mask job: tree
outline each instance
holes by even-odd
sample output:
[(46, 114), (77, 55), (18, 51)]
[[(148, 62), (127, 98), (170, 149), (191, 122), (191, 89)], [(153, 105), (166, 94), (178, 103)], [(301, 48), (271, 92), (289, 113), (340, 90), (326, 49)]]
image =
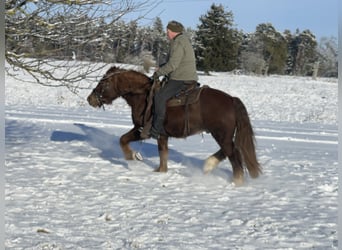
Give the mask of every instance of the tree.
[(305, 30), (301, 32), (298, 29), (294, 35), (286, 34), (286, 38), (288, 42), (288, 58), (287, 63), (288, 67), (287, 71), (289, 74), (300, 75), (308, 75), (312, 74), (312, 70), (314, 65), (318, 58), (317, 51), (317, 42), (315, 37), (310, 30)]
[(285, 30), (284, 33), (284, 37), (287, 43), (287, 56), (285, 70), (285, 74), (292, 75), (294, 70), (295, 56), (297, 48), (296, 47), (293, 36), (290, 30)]
[(259, 75), (265, 73), (266, 63), (266, 62), (263, 55), (263, 44), (259, 43), (261, 42), (256, 39), (255, 33), (251, 34), (244, 34), (243, 39), (240, 50), (240, 66), (244, 71), (248, 72), (252, 72)]
[(167, 58), (166, 59), (168, 52), (168, 43), (165, 31), (165, 28), (162, 23), (161, 19), (157, 16), (153, 25), (153, 29), (151, 32), (151, 39), (152, 39), (151, 43), (152, 47), (151, 48), (152, 54), (156, 60), (158, 64), (162, 64), (166, 62)]
[[(111, 57), (106, 55), (113, 53), (113, 37), (110, 36), (113, 26), (126, 14), (149, 7), (152, 3), (148, 0), (140, 1), (123, 0), (117, 1), (95, 0), (42, 0), (38, 1), (26, 0), (6, 0), (5, 12), (6, 66), (8, 73), (15, 77), (15, 71), (10, 71), (9, 68), (19, 68), (31, 75), (35, 82), (49, 86), (65, 86), (75, 92), (85, 80), (92, 80), (91, 75), (107, 65), (95, 62), (109, 61)], [(46, 65), (52, 66), (53, 70), (47, 70)], [(82, 59), (82, 63), (75, 62)]]
[(337, 39), (333, 37), (327, 38), (328, 37), (324, 37), (320, 39), (317, 50), (318, 54), (319, 70), (318, 75), (326, 77), (337, 77), (338, 75), (338, 46)]
[(233, 16), (232, 12), (227, 12), (222, 5), (217, 5), (213, 4), (207, 14), (200, 17), (200, 24), (197, 31), (195, 40), (196, 42), (195, 49), (198, 61), (198, 68), (208, 72), (212, 70), (217, 71), (229, 71), (237, 67), (238, 48), (241, 42), (241, 38), (238, 32), (232, 28), (233, 24)]
[(266, 69), (267, 69), (265, 73), (282, 74), (284, 73), (287, 55), (287, 44), (285, 39), (282, 34), (276, 31), (272, 24), (268, 23), (263, 23), (265, 24), (260, 24), (256, 27), (255, 38), (254, 42), (259, 43), (262, 48), (262, 52), (263, 58), (266, 64)]

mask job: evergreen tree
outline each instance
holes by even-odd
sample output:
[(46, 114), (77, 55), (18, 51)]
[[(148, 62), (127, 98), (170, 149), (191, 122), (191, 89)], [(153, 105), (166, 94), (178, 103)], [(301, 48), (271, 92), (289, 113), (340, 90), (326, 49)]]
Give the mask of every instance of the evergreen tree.
[(152, 54), (156, 60), (158, 65), (166, 62), (166, 58), (168, 53), (168, 43), (165, 31), (165, 29), (160, 18), (158, 17), (157, 17), (153, 25), (152, 38), (152, 49), (151, 47)]
[(288, 73), (296, 75), (308, 75), (312, 74), (312, 68), (314, 64), (318, 59), (317, 48), (317, 42), (315, 36), (309, 30), (305, 30), (301, 32), (297, 30), (295, 35), (287, 38), (289, 43), (288, 50), (289, 57), (288, 58), (288, 69), (291, 65), (291, 67), (288, 71)]
[(285, 74), (292, 75), (294, 70), (294, 68), (296, 49), (295, 42), (292, 34), (290, 30), (285, 30), (284, 33), (284, 37), (287, 43), (287, 56), (285, 70)]
[(268, 23), (265, 24), (261, 24), (256, 27), (255, 39), (257, 43), (261, 44), (262, 48), (262, 52), (263, 58), (266, 64), (265, 67), (265, 73), (278, 74), (283, 74), (285, 70), (286, 61), (287, 57), (287, 44), (286, 40), (282, 34), (276, 31), (272, 24)]
[(237, 31), (232, 29), (233, 23), (233, 16), (232, 12), (226, 12), (223, 6), (213, 4), (207, 14), (200, 17), (200, 24), (197, 31), (195, 40), (196, 42), (195, 49), (198, 62), (198, 68), (207, 72), (212, 70), (217, 71), (229, 71), (234, 69), (237, 65), (238, 50), (240, 43), (240, 37)]

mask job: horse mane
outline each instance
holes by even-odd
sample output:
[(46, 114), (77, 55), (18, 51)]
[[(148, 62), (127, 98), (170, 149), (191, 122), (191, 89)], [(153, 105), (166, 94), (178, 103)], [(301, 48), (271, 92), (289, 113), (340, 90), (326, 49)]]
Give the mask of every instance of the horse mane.
[(115, 73), (127, 71), (128, 70), (115, 66), (113, 66), (107, 70), (106, 74)]
[(105, 75), (108, 76), (110, 74), (114, 74), (126, 72), (131, 72), (148, 78), (148, 76), (141, 72), (133, 69), (127, 69), (115, 66), (113, 66), (108, 70), (107, 71)]
[(115, 66), (112, 66), (106, 73), (103, 78), (106, 79), (116, 79), (114, 80), (109, 80), (116, 84), (115, 85), (116, 91), (122, 95), (122, 93), (135, 93), (146, 94), (150, 89), (152, 85), (152, 81), (151, 81), (150, 77), (149, 77), (143, 73), (132, 69), (127, 69)]

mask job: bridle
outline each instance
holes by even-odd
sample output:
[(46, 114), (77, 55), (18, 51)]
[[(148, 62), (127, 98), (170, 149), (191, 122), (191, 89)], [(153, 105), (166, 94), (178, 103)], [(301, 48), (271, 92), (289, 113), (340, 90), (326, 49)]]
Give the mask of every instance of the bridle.
[[(103, 83), (103, 84), (101, 92), (98, 92), (95, 87), (93, 90), (93, 92), (96, 98), (96, 99), (100, 106), (101, 107), (105, 110), (105, 108), (103, 100), (103, 94), (105, 90), (108, 86), (107, 87), (108, 83), (107, 82)], [(124, 71), (121, 71), (117, 72), (111, 73), (106, 76), (105, 76), (100, 80), (102, 81), (106, 80), (113, 76), (114, 75), (122, 73)]]
[[(104, 107), (105, 102), (103, 100), (103, 96), (104, 92), (108, 87), (109, 83), (104, 81), (101, 91), (97, 91), (95, 87), (93, 90), (93, 94), (94, 94), (96, 99), (99, 104), (99, 107), (102, 107), (105, 111), (105, 105)], [(120, 74), (128, 71), (124, 70), (120, 70), (122, 71), (114, 72), (104, 76), (99, 82), (107, 80), (114, 75)], [(127, 93), (118, 89), (118, 87), (114, 85), (113, 87), (115, 91), (119, 96), (123, 96)]]
[[(96, 88), (93, 89), (93, 92), (97, 101), (103, 109), (103, 110), (105, 109), (104, 106), (105, 103), (102, 101), (103, 97), (103, 93), (105, 90), (107, 86), (106, 87), (106, 83), (103, 83), (103, 84), (102, 88), (101, 93), (96, 90)], [(121, 73), (122, 72), (113, 72), (115, 73), (111, 73), (103, 77), (102, 77), (101, 81), (107, 80), (108, 79), (114, 75)]]
[[(104, 111), (105, 109), (104, 103), (105, 104), (103, 100), (103, 94), (105, 90), (107, 87), (108, 83), (106, 82), (101, 85), (103, 85), (101, 89), (101, 92), (97, 91), (95, 87), (93, 90), (93, 94), (94, 93), (96, 99), (100, 106), (101, 107), (102, 107)], [(106, 77), (101, 79), (101, 81), (105, 80), (109, 78), (109, 76)]]
[(101, 93), (97, 93), (99, 92), (95, 90), (97, 89), (93, 89), (93, 92), (95, 96), (97, 101), (103, 109), (104, 110), (105, 110), (104, 103), (102, 100), (104, 89), (103, 87)]

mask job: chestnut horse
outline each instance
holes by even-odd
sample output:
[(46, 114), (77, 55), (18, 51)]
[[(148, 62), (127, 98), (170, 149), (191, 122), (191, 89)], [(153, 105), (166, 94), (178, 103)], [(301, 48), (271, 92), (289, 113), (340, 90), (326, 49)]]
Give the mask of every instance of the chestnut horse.
[[(207, 173), (214, 169), (220, 162), (228, 157), (233, 170), (233, 180), (235, 184), (239, 185), (243, 183), (244, 177), (244, 165), (246, 166), (250, 176), (255, 179), (262, 171), (256, 157), (254, 141), (254, 134), (246, 108), (239, 98), (231, 96), (219, 90), (207, 87), (203, 89), (197, 102), (186, 106), (168, 106), (164, 123), (164, 129), (168, 135), (162, 135), (157, 139), (160, 162), (159, 167), (154, 171), (161, 172), (167, 172), (168, 148), (168, 138), (171, 137), (181, 138), (205, 131), (211, 134), (221, 148), (204, 162), (204, 172)], [(115, 67), (111, 67), (106, 73), (87, 98), (89, 104), (94, 107), (101, 107), (105, 104), (110, 104), (119, 97), (123, 97), (131, 108), (134, 127), (120, 138), (120, 145), (126, 160), (139, 160), (139, 154), (131, 149), (129, 142), (142, 140), (140, 133), (141, 129), (144, 125), (144, 117), (148, 102), (147, 100), (152, 86), (152, 82), (150, 78), (144, 74), (133, 70), (127, 70)], [(188, 134), (184, 136), (186, 116), (188, 120), (187, 125)]]

